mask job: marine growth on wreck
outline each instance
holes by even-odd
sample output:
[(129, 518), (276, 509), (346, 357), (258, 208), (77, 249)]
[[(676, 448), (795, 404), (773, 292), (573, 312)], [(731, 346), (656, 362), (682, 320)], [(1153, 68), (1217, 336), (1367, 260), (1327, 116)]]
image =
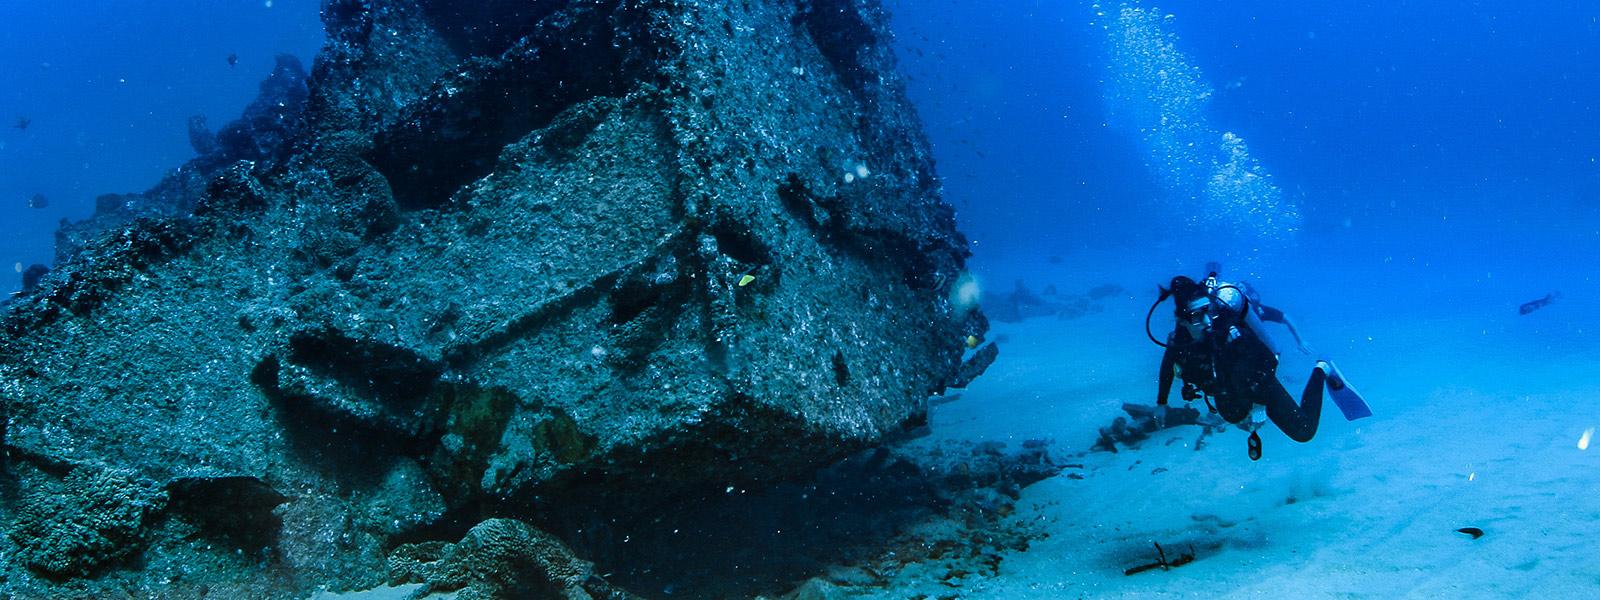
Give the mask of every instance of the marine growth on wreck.
[[(649, 582), (687, 548), (681, 539), (629, 545), (669, 522), (693, 522), (709, 540), (734, 533), (685, 509), (737, 490), (820, 485), (815, 470), (921, 426), (929, 397), (980, 372), (984, 363), (961, 367), (967, 339), (988, 327), (980, 312), (948, 301), (969, 251), (940, 192), (920, 123), (906, 100), (880, 5), (855, 1), (665, 2), (622, 0), (482, 4), (470, 11), (445, 2), (328, 0), (322, 8), (328, 41), (309, 69), (285, 54), (240, 118), (212, 132), (202, 118), (188, 124), (196, 156), (144, 193), (102, 195), (93, 216), (60, 228), (55, 267), (5, 306), (0, 395), (5, 418), (4, 582), (19, 597), (95, 596), (123, 589), (139, 596), (289, 598), (396, 583), (479, 598), (513, 598), (534, 587), (564, 597), (627, 597), (626, 581)], [(804, 574), (791, 560), (755, 560), (775, 587)], [(806, 560), (836, 558), (850, 543), (819, 531)], [(931, 481), (933, 467), (900, 460), (911, 482)]]

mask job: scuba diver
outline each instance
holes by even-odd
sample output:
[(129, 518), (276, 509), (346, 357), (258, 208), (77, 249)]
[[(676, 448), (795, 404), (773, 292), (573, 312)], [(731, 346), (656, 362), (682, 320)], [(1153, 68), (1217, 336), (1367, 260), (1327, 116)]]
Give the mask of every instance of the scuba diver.
[[(1184, 276), (1174, 277), (1147, 314), (1146, 329), (1151, 340), (1165, 348), (1159, 378), (1156, 418), (1158, 427), (1164, 424), (1168, 396), (1175, 376), (1183, 379), (1182, 394), (1185, 401), (1204, 399), (1211, 410), (1230, 423), (1245, 423), (1255, 405), (1264, 405), (1268, 418), (1293, 440), (1307, 443), (1315, 434), (1319, 425), (1324, 385), (1349, 421), (1371, 415), (1370, 409), (1327, 358), (1317, 360), (1298, 405), (1276, 376), (1279, 353), (1263, 326), (1264, 319), (1288, 325), (1302, 352), (1310, 351), (1283, 312), (1261, 305), (1247, 287), (1217, 280), (1218, 264), (1209, 262), (1207, 278), (1201, 283)], [(1157, 306), (1170, 297), (1174, 300), (1176, 325), (1163, 344), (1149, 331), (1149, 319)], [(1261, 457), (1261, 441), (1255, 423), (1249, 424), (1248, 454), (1255, 461)]]

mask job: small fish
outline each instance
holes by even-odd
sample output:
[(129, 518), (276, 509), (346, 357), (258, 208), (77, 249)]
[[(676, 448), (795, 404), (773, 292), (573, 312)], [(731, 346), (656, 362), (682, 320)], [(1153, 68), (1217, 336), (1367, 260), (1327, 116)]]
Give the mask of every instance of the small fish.
[(1560, 292), (1557, 291), (1542, 298), (1522, 304), (1519, 308), (1519, 314), (1526, 315), (1534, 311), (1549, 305), (1556, 299), (1560, 297)]
[(32, 120), (29, 118), (23, 117), (19, 117), (14, 127), (20, 130), (25, 130), (31, 124)]
[(225, 59), (230, 67), (235, 67), (238, 61), (238, 56), (236, 53), (232, 53)]
[(36, 209), (43, 209), (49, 205), (48, 198), (42, 194), (36, 194), (30, 198), (28, 202), (28, 207)]
[(1471, 536), (1472, 539), (1478, 539), (1484, 535), (1484, 531), (1479, 528), (1473, 527), (1466, 527), (1464, 528), (1460, 528), (1454, 531)]

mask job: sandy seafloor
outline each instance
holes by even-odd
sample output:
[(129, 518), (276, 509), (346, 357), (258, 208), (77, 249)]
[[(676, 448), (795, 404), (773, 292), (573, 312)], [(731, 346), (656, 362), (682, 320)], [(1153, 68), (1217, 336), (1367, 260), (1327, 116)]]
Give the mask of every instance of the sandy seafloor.
[[(1264, 457), (1257, 463), (1246, 457), (1245, 432), (1232, 428), (1195, 449), (1200, 426), (1169, 427), (1130, 451), (1084, 453), (1125, 402), (1153, 403), (1161, 350), (1144, 335), (1143, 322), (1157, 283), (1189, 270), (1168, 247), (1137, 258), (1114, 252), (1070, 252), (1054, 265), (1040, 255), (976, 264), (993, 289), (1009, 290), (1014, 279), (1075, 294), (1102, 283), (1123, 284), (1130, 293), (1105, 302), (1105, 311), (1066, 321), (1048, 317), (995, 325), (989, 338), (1002, 340), (1000, 359), (957, 400), (933, 408), (931, 444), (954, 439), (1005, 441), (1013, 447), (1028, 439), (1052, 438), (1058, 462), (1083, 464), (1025, 489), (1014, 517), (1045, 534), (1025, 550), (1006, 553), (998, 577), (944, 582), (909, 567), (873, 598), (1071, 598), (1600, 598), (1600, 439), (1586, 451), (1578, 447), (1583, 431), (1600, 425), (1600, 311), (1587, 270), (1574, 268), (1562, 276), (1456, 255), (1344, 253), (1336, 246), (1300, 248), (1295, 258), (1260, 267), (1269, 277), (1253, 279), (1265, 302), (1293, 315), (1314, 351), (1334, 359), (1376, 415), (1348, 423), (1331, 402), (1325, 403), (1319, 434), (1308, 444), (1297, 444), (1269, 425), (1263, 429)], [(1280, 377), (1297, 397), (1313, 362), (1286, 342)], [(1123, 570), (1156, 560), (1155, 542), (1172, 556), (1193, 551), (1193, 563), (1126, 576)], [(1516, 307), (1549, 291), (1565, 288), (1556, 303), (1524, 316)], [(1170, 303), (1157, 310), (1156, 335), (1171, 327)], [(1455, 530), (1466, 526), (1487, 532), (1476, 540)]]

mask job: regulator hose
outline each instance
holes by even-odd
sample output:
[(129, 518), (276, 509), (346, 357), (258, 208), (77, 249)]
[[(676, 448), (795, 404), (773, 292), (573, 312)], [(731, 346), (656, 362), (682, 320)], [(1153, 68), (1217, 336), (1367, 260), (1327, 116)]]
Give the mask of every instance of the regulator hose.
[(1158, 286), (1159, 293), (1158, 298), (1151, 306), (1147, 314), (1145, 321), (1145, 328), (1147, 335), (1152, 342), (1161, 347), (1166, 348), (1169, 346), (1158, 340), (1153, 334), (1150, 327), (1150, 321), (1153, 315), (1154, 310), (1171, 295), (1170, 291), (1163, 287)]

